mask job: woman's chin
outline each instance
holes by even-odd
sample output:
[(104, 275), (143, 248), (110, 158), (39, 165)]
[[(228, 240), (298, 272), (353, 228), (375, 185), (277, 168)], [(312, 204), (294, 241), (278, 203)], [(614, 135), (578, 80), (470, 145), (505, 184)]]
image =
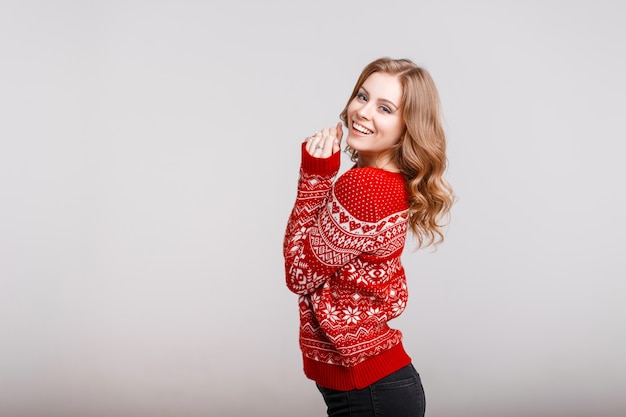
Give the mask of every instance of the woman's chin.
[(348, 136), (345, 141), (345, 142), (351, 149), (355, 150), (359, 151), (358, 150), (360, 143), (359, 139), (351, 135), (348, 135)]

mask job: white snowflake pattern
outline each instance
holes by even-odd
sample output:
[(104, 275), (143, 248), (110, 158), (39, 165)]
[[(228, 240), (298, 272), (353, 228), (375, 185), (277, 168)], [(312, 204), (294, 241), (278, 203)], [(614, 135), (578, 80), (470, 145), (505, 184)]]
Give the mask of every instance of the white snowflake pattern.
[(318, 293), (314, 293), (310, 295), (311, 301), (313, 308), (317, 308), (321, 300), (321, 298), (319, 294)]
[(377, 316), (380, 312), (380, 308), (378, 307), (370, 307), (367, 313), (370, 317), (373, 316)]
[(327, 302), (326, 304), (325, 302), (325, 312), (328, 318), (329, 319), (333, 322), (337, 321), (339, 318), (338, 313), (335, 307), (331, 304)]
[(404, 300), (400, 299), (399, 300), (393, 303), (392, 308), (393, 312), (397, 314), (399, 314), (403, 312), (406, 306), (406, 302)]
[(360, 312), (357, 306), (353, 309), (352, 307), (347, 307), (347, 309), (343, 310), (344, 315), (343, 318), (346, 322), (348, 324), (354, 323), (355, 325), (360, 319), (360, 315), (359, 317)]

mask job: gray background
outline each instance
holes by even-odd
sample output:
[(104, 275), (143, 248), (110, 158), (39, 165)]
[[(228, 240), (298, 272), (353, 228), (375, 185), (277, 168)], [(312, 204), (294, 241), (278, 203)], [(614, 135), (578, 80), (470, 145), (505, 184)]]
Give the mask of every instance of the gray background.
[(459, 196), (445, 242), (437, 252), (407, 250), (404, 259), (410, 286), (409, 307), (393, 324), (404, 332), (406, 346), (425, 383), (429, 417), (588, 416), (626, 416), (626, 308), (624, 300), (626, 270), (624, 169), (625, 7), (620, 1), (237, 1), (221, 2), (177, 1), (0, 1), (0, 416), (5, 417), (322, 416), (325, 408), (312, 382), (303, 377), (297, 341), (297, 300), (284, 286), (281, 246), (284, 227), (294, 199), (301, 140), (317, 129), (334, 125), (363, 65), (380, 56), (407, 57), (430, 70), (440, 90), (449, 142), (449, 178)]

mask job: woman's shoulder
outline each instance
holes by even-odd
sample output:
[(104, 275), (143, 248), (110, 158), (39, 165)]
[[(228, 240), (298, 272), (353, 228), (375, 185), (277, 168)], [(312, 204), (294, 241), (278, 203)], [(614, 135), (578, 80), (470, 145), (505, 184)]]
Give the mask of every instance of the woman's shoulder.
[(347, 187), (349, 189), (353, 187), (362, 188), (366, 191), (370, 191), (376, 194), (385, 194), (390, 193), (395, 194), (400, 190), (404, 190), (405, 186), (405, 181), (402, 173), (388, 171), (378, 168), (368, 166), (360, 168), (354, 167), (348, 170), (339, 177), (337, 181), (337, 186)]
[(355, 167), (342, 174), (337, 180), (334, 186), (334, 194), (338, 201), (347, 209), (355, 214), (360, 213), (361, 220), (376, 221), (391, 214), (408, 209), (408, 195), (402, 174), (383, 170), (378, 168), (370, 167), (359, 168)]

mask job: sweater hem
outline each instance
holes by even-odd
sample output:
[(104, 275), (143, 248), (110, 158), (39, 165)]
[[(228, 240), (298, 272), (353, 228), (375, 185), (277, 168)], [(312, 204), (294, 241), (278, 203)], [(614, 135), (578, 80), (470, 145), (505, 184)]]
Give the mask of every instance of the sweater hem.
[(306, 357), (303, 358), (305, 375), (319, 385), (326, 388), (342, 391), (347, 391), (355, 389), (362, 389), (406, 366), (411, 363), (411, 359), (404, 349), (402, 343), (388, 350), (362, 362), (352, 367), (347, 367), (319, 362)]

